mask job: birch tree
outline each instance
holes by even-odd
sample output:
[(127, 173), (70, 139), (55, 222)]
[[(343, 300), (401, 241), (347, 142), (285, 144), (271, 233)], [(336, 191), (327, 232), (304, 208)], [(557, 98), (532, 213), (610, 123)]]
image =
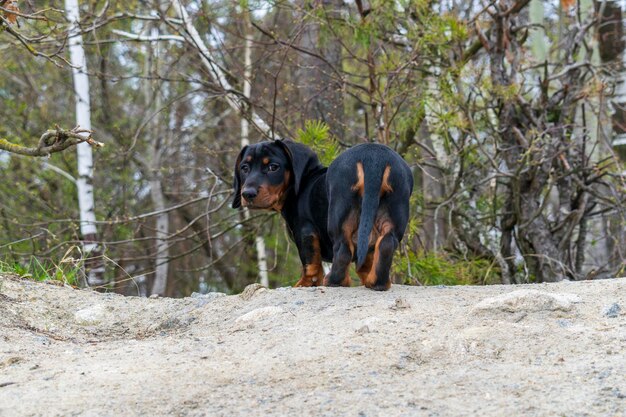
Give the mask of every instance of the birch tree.
[[(244, 24), (244, 34), (245, 38), (244, 55), (243, 92), (243, 96), (246, 102), (241, 119), (241, 146), (243, 147), (250, 144), (249, 137), (249, 116), (251, 92), (252, 62), (252, 40), (250, 14), (247, 5), (244, 5), (242, 9)], [(258, 233), (255, 237), (255, 244), (259, 274), (260, 284), (269, 288), (269, 281), (266, 254), (265, 239)], [(246, 220), (250, 220), (250, 213), (248, 209), (244, 208), (244, 215)]]
[[(598, 16), (597, 36), (599, 53), (603, 71), (607, 80), (607, 84), (611, 86), (610, 93), (607, 99), (608, 115), (600, 115), (606, 119), (610, 119), (610, 123), (604, 124), (602, 133), (612, 147), (617, 159), (623, 164), (626, 159), (626, 61), (623, 14), (621, 2), (615, 1), (594, 1), (595, 7)], [(606, 252), (603, 256), (608, 257), (611, 266), (610, 271), (618, 270), (623, 267), (626, 254), (624, 247), (626, 243), (626, 233), (623, 228), (626, 221), (626, 214), (622, 209), (610, 212), (604, 219), (604, 233), (608, 238), (606, 242)], [(626, 171), (622, 171), (622, 183), (623, 185)]]
[(611, 143), (623, 160), (626, 160), (626, 56), (624, 52), (625, 46), (621, 2), (615, 1), (594, 2), (599, 15), (598, 33), (600, 57), (610, 81), (614, 88), (610, 98), (610, 109), (612, 130), (609, 134), (612, 138)]
[[(84, 141), (76, 146), (77, 152), (78, 175), (76, 183), (78, 196), (83, 253), (85, 260), (85, 266), (88, 286), (98, 286), (104, 284), (104, 266), (101, 249), (98, 244), (95, 211), (95, 205), (93, 183), (93, 161), (92, 148)], [(65, 0), (65, 8), (67, 17), (71, 25), (69, 32), (69, 51), (72, 68), (75, 102), (76, 122), (81, 128), (91, 130), (91, 123), (89, 89), (89, 79), (87, 73), (86, 59), (79, 25), (80, 19), (78, 0)]]
[[(148, 130), (149, 156), (146, 167), (150, 177), (150, 193), (154, 210), (158, 212), (155, 218), (156, 225), (155, 254), (155, 271), (151, 294), (165, 295), (167, 287), (169, 259), (169, 244), (168, 240), (169, 230), (169, 214), (166, 210), (166, 200), (163, 190), (161, 171), (163, 156), (167, 149), (165, 141), (165, 136), (161, 130), (157, 115), (151, 115), (152, 119)], [(147, 48), (145, 70), (146, 75), (145, 88), (145, 96), (148, 109), (153, 108), (155, 113), (161, 109), (161, 99), (160, 83), (153, 81), (158, 79), (159, 57), (159, 46), (157, 41), (150, 41)], [(152, 39), (158, 39), (160, 34), (157, 26), (150, 29)]]
[[(225, 92), (225, 97), (227, 104), (241, 115), (241, 142), (242, 146), (249, 144), (249, 125), (251, 121), (256, 128), (267, 137), (278, 138), (266, 122), (250, 108), (251, 79), (251, 50), (250, 17), (248, 11), (244, 12), (247, 20), (246, 24), (245, 57), (244, 61), (245, 68), (242, 94), (237, 94), (227, 78), (225, 73), (216, 62), (212, 54), (198, 33), (183, 5), (177, 0), (170, 1), (180, 19), (182, 19), (185, 33), (188, 40), (197, 49), (203, 64), (212, 77), (211, 81)], [(265, 244), (262, 236), (255, 236), (255, 242), (261, 285), (269, 286), (269, 281), (267, 273), (267, 268)], [(245, 218), (249, 220), (249, 213), (246, 209), (244, 213)]]

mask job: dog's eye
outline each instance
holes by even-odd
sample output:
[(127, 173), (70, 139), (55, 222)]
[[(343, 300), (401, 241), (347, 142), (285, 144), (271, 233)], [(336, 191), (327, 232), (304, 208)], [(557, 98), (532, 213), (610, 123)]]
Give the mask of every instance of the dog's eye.
[(270, 163), (268, 167), (269, 171), (273, 172), (278, 170), (279, 169), (279, 165), (275, 163)]
[(245, 174), (247, 174), (248, 173), (250, 169), (248, 165), (242, 165), (240, 168), (241, 172)]

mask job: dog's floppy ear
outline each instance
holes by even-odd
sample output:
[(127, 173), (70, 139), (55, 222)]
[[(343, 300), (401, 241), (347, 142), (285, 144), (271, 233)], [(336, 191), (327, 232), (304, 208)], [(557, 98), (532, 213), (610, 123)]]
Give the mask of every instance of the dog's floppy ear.
[(234, 177), (233, 188), (235, 192), (234, 198), (232, 204), (232, 208), (237, 208), (241, 207), (241, 184), (240, 171), (239, 167), (242, 159), (245, 152), (248, 148), (248, 146), (244, 146), (238, 156), (235, 164), (234, 173)]
[(276, 140), (273, 142), (284, 149), (290, 161), (294, 178), (294, 190), (297, 196), (303, 178), (308, 174), (323, 168), (316, 154), (308, 147), (302, 144), (294, 142), (290, 140)]

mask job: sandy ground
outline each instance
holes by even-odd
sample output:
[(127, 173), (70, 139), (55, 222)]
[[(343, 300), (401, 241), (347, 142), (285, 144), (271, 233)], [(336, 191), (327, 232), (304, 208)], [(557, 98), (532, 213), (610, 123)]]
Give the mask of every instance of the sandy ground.
[(0, 276), (0, 416), (336, 416), (626, 416), (626, 279), (518, 286), (462, 287), (395, 287), (383, 293), (357, 288), (285, 288), (271, 291), (251, 286), (243, 295), (178, 299), (146, 299), (108, 295)]

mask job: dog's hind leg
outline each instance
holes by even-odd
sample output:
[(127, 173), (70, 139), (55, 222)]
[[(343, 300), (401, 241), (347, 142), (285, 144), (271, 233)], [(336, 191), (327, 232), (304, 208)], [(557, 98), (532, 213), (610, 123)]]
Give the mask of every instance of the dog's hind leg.
[(371, 262), (371, 267), (364, 280), (362, 277), (365, 286), (374, 290), (383, 291), (389, 289), (391, 285), (390, 272), (394, 252), (398, 247), (402, 238), (407, 225), (409, 214), (409, 205), (402, 202), (408, 201), (409, 195), (404, 195), (396, 193), (388, 195), (385, 204), (388, 211), (386, 216), (377, 220), (376, 229), (378, 233)]
[(350, 287), (351, 281), (349, 270), (350, 264), (353, 256), (348, 245), (342, 239), (335, 241), (333, 249), (334, 250), (332, 267), (330, 273), (325, 277), (325, 286), (343, 286)]
[[(325, 279), (325, 286), (350, 286), (351, 280), (349, 270), (354, 254), (354, 245), (352, 241), (357, 225), (357, 218), (356, 214), (353, 210), (349, 200), (344, 200), (341, 198), (331, 199), (328, 218), (328, 230), (333, 242), (333, 257), (331, 270)], [(347, 196), (340, 196), (344, 198)]]
[[(399, 243), (394, 231), (394, 225), (388, 221), (381, 224), (380, 229), (380, 234), (376, 241), (373, 254), (368, 257), (368, 263), (371, 256), (371, 266), (367, 274), (362, 280), (365, 286), (374, 290), (383, 291), (389, 289), (391, 285), (390, 274), (390, 270), (393, 258), (393, 254)], [(360, 269), (364, 272), (365, 268)]]
[(393, 253), (399, 244), (398, 240), (393, 233), (389, 233), (380, 237), (377, 242), (376, 245), (373, 258), (373, 264), (367, 278), (366, 287), (379, 291), (384, 291), (389, 289), (391, 285), (390, 273), (393, 257)]
[(369, 252), (362, 266), (357, 271), (358, 276), (360, 277), (361, 283), (362, 285), (366, 285), (367, 279), (373, 264), (373, 252)]

